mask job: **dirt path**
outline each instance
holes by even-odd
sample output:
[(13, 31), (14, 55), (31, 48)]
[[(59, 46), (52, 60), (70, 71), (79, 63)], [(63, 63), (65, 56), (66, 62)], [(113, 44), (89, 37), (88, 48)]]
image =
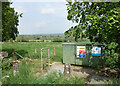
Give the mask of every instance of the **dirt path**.
[[(86, 79), (84, 80), (87, 81), (88, 84), (105, 84), (112, 81), (112, 78), (104, 77), (102, 73), (101, 73), (97, 70), (87, 67), (77, 66), (73, 66), (72, 64), (71, 69), (71, 76), (76, 76), (82, 78)], [(53, 62), (51, 67), (50, 68), (49, 72), (50, 70), (50, 72), (55, 71), (61, 71), (59, 72), (64, 73), (64, 64), (63, 64), (60, 62)]]

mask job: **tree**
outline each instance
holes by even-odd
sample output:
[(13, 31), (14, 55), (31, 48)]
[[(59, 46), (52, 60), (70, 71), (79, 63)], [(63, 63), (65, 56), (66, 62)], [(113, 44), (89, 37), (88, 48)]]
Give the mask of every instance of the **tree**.
[(19, 19), (17, 18), (22, 17), (22, 14), (18, 14), (18, 12), (15, 12), (14, 8), (10, 7), (10, 4), (13, 4), (9, 2), (2, 2), (2, 41), (6, 41), (12, 38), (14, 41), (16, 37), (19, 32), (18, 31), (17, 26), (19, 25), (18, 22), (19, 24)]
[(17, 40), (15, 41), (20, 42), (29, 42), (29, 36), (19, 35), (21, 36), (16, 37)]
[(117, 45), (115, 50), (119, 55), (119, 63), (120, 61), (120, 56), (119, 51), (120, 53), (120, 6), (120, 2), (81, 2), (83, 3), (77, 2), (68, 2), (67, 6), (68, 14), (67, 19), (73, 22), (77, 22), (75, 23), (79, 24), (74, 27), (72, 27), (67, 31), (65, 32), (65, 36), (68, 37), (71, 35), (74, 35), (76, 42), (78, 38), (83, 37), (87, 37), (91, 40), (89, 41), (95, 42), (107, 44), (109, 44), (113, 42), (115, 42)]

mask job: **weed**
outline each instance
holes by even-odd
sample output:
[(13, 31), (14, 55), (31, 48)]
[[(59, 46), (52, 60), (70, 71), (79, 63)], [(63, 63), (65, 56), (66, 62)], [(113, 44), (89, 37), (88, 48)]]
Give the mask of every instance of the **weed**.
[(32, 64), (28, 63), (27, 62), (23, 60), (19, 66), (18, 70), (20, 71), (14, 76), (13, 72), (13, 68), (10, 72), (9, 77), (3, 80), (3, 84), (85, 84), (87, 83), (83, 80), (85, 79), (75, 77), (71, 77), (68, 79), (64, 77), (64, 75), (58, 72), (52, 72), (46, 75), (40, 75), (39, 77), (35, 77), (33, 74), (34, 69)]

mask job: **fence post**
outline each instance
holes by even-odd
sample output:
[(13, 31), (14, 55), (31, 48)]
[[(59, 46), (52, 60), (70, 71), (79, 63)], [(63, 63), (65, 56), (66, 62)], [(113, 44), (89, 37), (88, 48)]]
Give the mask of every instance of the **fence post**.
[(16, 50), (12, 49), (12, 56), (15, 57), (15, 51)]
[(35, 56), (37, 52), (36, 48), (35, 47)]
[(55, 45), (54, 48), (54, 58), (56, 54), (55, 53)]
[(41, 50), (41, 71), (43, 74), (43, 68), (42, 57), (42, 48)]

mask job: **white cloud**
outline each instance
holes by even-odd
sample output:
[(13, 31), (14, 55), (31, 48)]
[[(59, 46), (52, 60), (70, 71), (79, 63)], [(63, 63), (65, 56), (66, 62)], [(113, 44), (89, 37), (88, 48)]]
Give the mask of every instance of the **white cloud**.
[[(58, 17), (62, 17), (65, 18), (67, 14), (67, 10), (66, 12), (67, 8), (65, 4), (66, 3), (61, 3), (59, 4), (51, 4), (53, 5), (49, 4), (45, 4), (40, 10), (40, 13), (43, 14), (52, 14)], [(61, 8), (61, 6), (62, 6), (62, 7)]]
[(55, 14), (55, 9), (53, 7), (47, 6), (43, 8), (42, 7), (41, 12), (43, 14)]

